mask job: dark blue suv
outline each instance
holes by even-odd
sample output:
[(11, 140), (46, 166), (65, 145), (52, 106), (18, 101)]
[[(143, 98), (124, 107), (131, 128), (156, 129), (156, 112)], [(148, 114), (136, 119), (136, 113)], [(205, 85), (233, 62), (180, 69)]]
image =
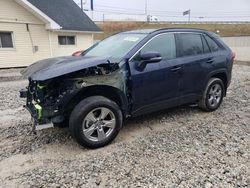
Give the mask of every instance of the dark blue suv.
[(33, 64), (22, 72), (29, 80), (29, 86), (25, 89), (20, 91), (21, 97), (27, 98), (26, 108), (30, 111), (34, 121), (34, 128), (38, 130), (63, 124), (68, 125), (71, 133), (78, 143), (86, 147), (95, 148), (104, 146), (111, 142), (117, 135), (121, 128), (125, 118), (152, 112), (163, 109), (190, 103), (198, 103), (201, 109), (207, 111), (214, 111), (219, 107), (230, 83), (234, 54), (221, 40), (216, 34), (204, 30), (194, 29), (159, 29), (157, 30), (138, 30), (119, 33), (107, 38), (91, 47), (82, 53), (80, 57), (60, 57), (43, 60)]

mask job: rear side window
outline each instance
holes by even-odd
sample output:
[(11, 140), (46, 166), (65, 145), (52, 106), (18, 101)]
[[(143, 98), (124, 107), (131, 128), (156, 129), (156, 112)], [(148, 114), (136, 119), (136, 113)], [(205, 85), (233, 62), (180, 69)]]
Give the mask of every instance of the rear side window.
[(142, 48), (141, 53), (149, 51), (155, 51), (160, 53), (163, 59), (167, 60), (168, 59), (172, 59), (176, 58), (176, 53), (175, 38), (174, 34), (170, 33), (166, 34), (164, 34), (157, 36), (154, 38), (147, 44)]
[(209, 46), (211, 51), (214, 52), (218, 51), (220, 49), (216, 42), (208, 36), (206, 35), (205, 34), (205, 38), (208, 43)]
[(201, 36), (200, 34), (186, 33), (179, 33), (175, 35), (177, 36), (178, 49), (178, 56), (180, 57), (194, 55), (198, 55), (203, 53), (203, 46)]

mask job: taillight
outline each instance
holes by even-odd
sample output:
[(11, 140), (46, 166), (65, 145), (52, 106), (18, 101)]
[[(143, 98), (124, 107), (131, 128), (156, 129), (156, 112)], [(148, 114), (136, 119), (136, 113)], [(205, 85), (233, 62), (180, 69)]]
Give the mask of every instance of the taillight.
[(235, 52), (231, 52), (231, 59), (234, 60), (236, 56), (236, 53)]

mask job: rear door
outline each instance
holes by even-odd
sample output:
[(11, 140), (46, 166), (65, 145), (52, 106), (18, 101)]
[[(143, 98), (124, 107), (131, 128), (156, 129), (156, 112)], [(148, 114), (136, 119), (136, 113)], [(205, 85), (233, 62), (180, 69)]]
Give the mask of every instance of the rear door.
[(208, 74), (213, 68), (214, 57), (209, 48), (207, 43), (202, 34), (198, 33), (176, 33), (177, 49), (177, 54), (178, 58), (182, 63), (183, 70), (182, 72), (180, 90), (182, 98), (181, 103), (190, 102), (197, 99), (202, 90)]
[(232, 55), (229, 53), (232, 51), (229, 51), (219, 42), (216, 40), (220, 40), (218, 36), (212, 36), (216, 38), (211, 38), (211, 37), (205, 34), (204, 33), (204, 38), (206, 41), (209, 47), (213, 57), (213, 68), (214, 70), (225, 69), (225, 67), (227, 67), (226, 63), (227, 61), (228, 55)]

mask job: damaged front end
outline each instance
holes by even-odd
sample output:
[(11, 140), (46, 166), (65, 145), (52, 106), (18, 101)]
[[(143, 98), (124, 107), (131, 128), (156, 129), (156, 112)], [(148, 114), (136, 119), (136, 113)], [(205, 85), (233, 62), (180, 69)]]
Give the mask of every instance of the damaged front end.
[(53, 127), (53, 123), (60, 123), (64, 121), (64, 112), (61, 107), (68, 96), (75, 92), (78, 89), (74, 87), (73, 80), (68, 80), (65, 82), (60, 83), (59, 80), (37, 81), (29, 80), (29, 85), (26, 90), (20, 90), (20, 97), (26, 97), (26, 103), (25, 107), (30, 113), (34, 122), (34, 127), (36, 130)]
[[(126, 85), (127, 71), (125, 63), (121, 68), (118, 63), (113, 63), (107, 62), (95, 66), (89, 67), (84, 68), (80, 70), (71, 72), (69, 70), (65, 71), (65, 74), (59, 76), (53, 77), (49, 74), (48, 80), (45, 75), (46, 71), (42, 70), (44, 74), (41, 74), (38, 70), (35, 74), (29, 75), (29, 83), (28, 87), (24, 90), (20, 90), (20, 97), (26, 98), (26, 103), (25, 107), (30, 113), (34, 122), (34, 129), (37, 130), (53, 127), (54, 124), (59, 124), (67, 120), (68, 116), (67, 106), (71, 101), (71, 99), (88, 87), (95, 85), (106, 85), (111, 86), (118, 89), (124, 93), (126, 92)], [(43, 75), (43, 79), (33, 79), (38, 77), (36, 73)], [(47, 70), (51, 72), (51, 68)]]
[[(45, 105), (41, 106), (41, 101), (45, 88), (45, 86), (42, 86), (36, 81), (29, 80), (29, 84), (27, 88), (20, 91), (20, 97), (22, 98), (26, 98), (26, 104), (24, 107), (30, 112), (33, 122), (34, 127), (32, 127), (36, 130), (38, 130), (40, 129), (53, 127), (53, 124), (50, 122), (52, 121), (45, 117), (47, 116), (50, 117), (48, 114), (52, 114), (56, 109), (56, 107), (54, 111), (52, 108), (46, 108), (45, 110)], [(42, 125), (42, 128), (39, 126), (37, 125)]]

